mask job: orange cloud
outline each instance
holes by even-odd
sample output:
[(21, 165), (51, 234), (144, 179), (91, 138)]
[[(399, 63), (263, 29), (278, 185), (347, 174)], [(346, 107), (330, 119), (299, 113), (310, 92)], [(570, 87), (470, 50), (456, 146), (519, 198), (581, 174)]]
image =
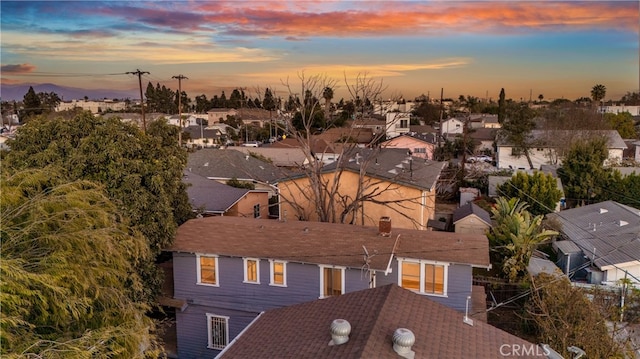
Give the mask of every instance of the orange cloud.
[[(612, 29), (637, 32), (639, 12), (637, 3), (627, 2), (527, 2), (438, 2), (426, 4), (385, 2), (356, 2), (357, 8), (320, 10), (321, 4), (313, 6), (304, 1), (294, 8), (287, 8), (281, 3), (267, 3), (260, 6), (242, 7), (248, 3), (235, 2), (226, 7), (218, 3), (211, 5), (205, 2), (200, 8), (205, 18), (213, 24), (223, 25), (224, 33), (240, 35), (305, 37), (316, 36), (352, 36), (435, 35), (445, 32), (487, 32), (495, 34), (532, 30), (569, 30)], [(328, 3), (337, 6), (342, 3)]]
[(3, 73), (8, 74), (21, 74), (33, 72), (36, 68), (36, 66), (34, 65), (29, 64), (25, 63), (26, 64), (18, 64), (2, 65), (0, 69)]

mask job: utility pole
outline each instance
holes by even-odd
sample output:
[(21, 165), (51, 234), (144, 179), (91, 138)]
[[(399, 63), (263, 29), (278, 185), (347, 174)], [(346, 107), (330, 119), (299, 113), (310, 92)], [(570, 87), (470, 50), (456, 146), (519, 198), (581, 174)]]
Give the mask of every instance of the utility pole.
[(441, 88), (440, 105), (440, 113), (439, 124), (440, 130), (439, 128), (440, 136), (438, 136), (438, 147), (442, 146), (441, 145), (441, 137), (443, 137), (443, 133), (442, 124), (444, 110), (443, 99), (443, 88)]
[(144, 74), (149, 74), (151, 73), (145, 71), (141, 71), (138, 69), (134, 72), (126, 72), (126, 74), (133, 74), (138, 76), (139, 82), (140, 97), (141, 103), (141, 113), (143, 124), (143, 132), (146, 132), (146, 124), (144, 108), (144, 100), (142, 90), (141, 76)]
[(181, 86), (181, 81), (184, 79), (189, 79), (181, 74), (176, 76), (172, 76), (172, 78), (177, 79), (179, 83), (178, 98), (179, 121), (179, 145), (181, 148), (182, 144), (182, 138), (183, 124), (181, 112), (182, 108), (181, 107), (181, 99), (182, 95)]

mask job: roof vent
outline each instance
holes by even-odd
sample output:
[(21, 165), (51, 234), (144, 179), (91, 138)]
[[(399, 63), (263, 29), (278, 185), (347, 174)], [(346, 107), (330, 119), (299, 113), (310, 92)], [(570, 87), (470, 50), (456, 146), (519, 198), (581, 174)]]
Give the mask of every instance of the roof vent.
[(413, 359), (415, 355), (415, 352), (411, 350), (412, 347), (415, 343), (415, 336), (411, 330), (404, 328), (399, 328), (394, 331), (393, 337), (393, 350), (402, 357), (409, 359)]
[(349, 335), (351, 331), (351, 326), (349, 322), (343, 319), (336, 319), (331, 323), (330, 330), (332, 339), (329, 343), (330, 346), (336, 345), (340, 345), (346, 343), (349, 339)]
[(608, 212), (608, 210), (603, 208), (600, 208), (599, 211), (600, 214), (603, 214)]
[(621, 220), (620, 220), (616, 223), (621, 227), (629, 224), (628, 222)]

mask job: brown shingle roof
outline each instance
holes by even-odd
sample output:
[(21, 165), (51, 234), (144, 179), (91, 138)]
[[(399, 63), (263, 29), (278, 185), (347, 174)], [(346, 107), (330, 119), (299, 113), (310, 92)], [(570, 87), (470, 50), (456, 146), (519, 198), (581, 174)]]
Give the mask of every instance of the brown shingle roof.
[(393, 229), (390, 237), (380, 236), (376, 227), (316, 222), (292, 221), (287, 222), (263, 219), (256, 219), (225, 216), (227, 217), (208, 217), (190, 220), (179, 227), (174, 244), (168, 250), (181, 252), (217, 254), (226, 256), (270, 258), (304, 263), (329, 264), (358, 268), (363, 265), (364, 245), (371, 256), (370, 265), (372, 269), (383, 271), (387, 269), (397, 238), (399, 238), (395, 251), (397, 256), (402, 257), (468, 264), (481, 267), (489, 267), (488, 240), (484, 235), (461, 234), (404, 229)]
[[(412, 348), (416, 358), (499, 358), (515, 345), (531, 348), (535, 345), (481, 321), (475, 321), (473, 326), (463, 323), (463, 314), (420, 295), (393, 284), (346, 294), (265, 312), (246, 329), (221, 355), (223, 359), (242, 358), (401, 358), (393, 349), (392, 337), (396, 328), (407, 328), (415, 334), (415, 343)], [(352, 327), (348, 342), (335, 346), (328, 346), (331, 339), (330, 326), (334, 319), (343, 319), (348, 321)], [(520, 358), (536, 357), (535, 351), (532, 355), (514, 355)], [(539, 347), (538, 354), (544, 351)]]

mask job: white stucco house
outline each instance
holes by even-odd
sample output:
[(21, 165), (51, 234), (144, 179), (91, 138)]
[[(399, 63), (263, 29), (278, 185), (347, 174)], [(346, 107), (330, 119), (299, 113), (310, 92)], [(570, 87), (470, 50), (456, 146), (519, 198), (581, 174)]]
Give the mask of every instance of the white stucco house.
[(388, 112), (386, 115), (386, 138), (388, 139), (396, 137), (404, 134), (409, 133), (410, 117), (410, 112)]
[(441, 128), (441, 132), (443, 136), (454, 134), (462, 134), (464, 129), (464, 122), (456, 118), (450, 118), (448, 119), (443, 121), (442, 124)]
[[(564, 156), (563, 150), (568, 149), (567, 144), (573, 141), (585, 140), (589, 138), (602, 137), (606, 138), (609, 155), (607, 161), (612, 162), (616, 162), (622, 160), (623, 156), (623, 152), (627, 147), (624, 141), (616, 130), (584, 131), (554, 130), (532, 130), (529, 136), (530, 149), (529, 154), (532, 162), (533, 168), (540, 168), (541, 165), (560, 165)], [(497, 141), (496, 166), (502, 169), (530, 169), (530, 166), (525, 155), (517, 151), (514, 145), (499, 134)]]

